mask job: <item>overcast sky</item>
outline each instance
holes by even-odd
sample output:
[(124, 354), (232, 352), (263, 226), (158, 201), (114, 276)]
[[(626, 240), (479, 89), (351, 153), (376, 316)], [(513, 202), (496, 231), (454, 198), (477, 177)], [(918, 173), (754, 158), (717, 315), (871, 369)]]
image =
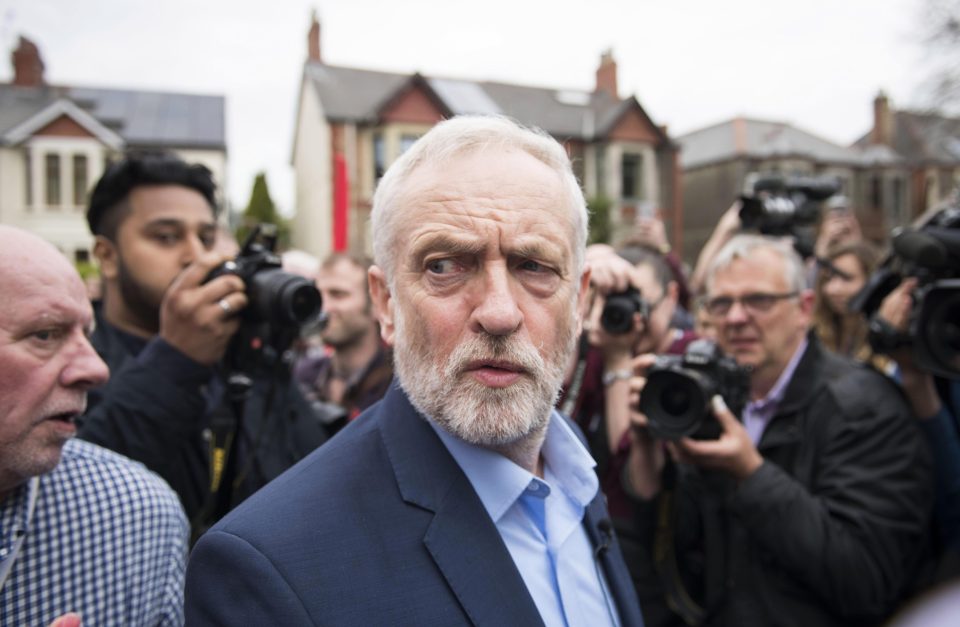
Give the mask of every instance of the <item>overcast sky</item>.
[(788, 122), (841, 144), (848, 144), (871, 128), (873, 99), (879, 89), (885, 90), (897, 108), (918, 104), (924, 57), (916, 41), (920, 3), (916, 0), (726, 0), (468, 0), (0, 0), (0, 81), (11, 80), (10, 56), (20, 33), (39, 44), (49, 83), (96, 87), (136, 88), (225, 95), (227, 99), (228, 196), (237, 209), (246, 206), (255, 173), (266, 170), (272, 197), (286, 214), (292, 210), (293, 180), (289, 162), (295, 110), (311, 10), (317, 8), (322, 24), (321, 46), (325, 63), (398, 72), (590, 90), (602, 50), (611, 48), (618, 63), (620, 95), (635, 94), (653, 120), (677, 135), (740, 115)]

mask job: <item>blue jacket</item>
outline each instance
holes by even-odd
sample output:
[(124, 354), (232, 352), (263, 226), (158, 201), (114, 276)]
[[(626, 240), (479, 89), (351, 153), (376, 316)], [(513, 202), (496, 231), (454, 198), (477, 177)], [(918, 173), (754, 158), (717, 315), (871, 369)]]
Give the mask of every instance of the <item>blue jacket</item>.
[[(365, 412), (332, 440), (242, 504), (199, 540), (188, 564), (186, 595), (186, 624), (307, 625), (542, 625), (535, 605), (499, 533), (468, 480), (428, 423), (418, 414), (403, 391), (394, 384), (382, 402)], [(603, 498), (600, 494), (589, 506), (584, 523), (594, 546), (609, 546), (598, 551), (600, 566), (604, 571), (624, 626), (643, 624), (635, 594), (615, 538), (611, 538)]]

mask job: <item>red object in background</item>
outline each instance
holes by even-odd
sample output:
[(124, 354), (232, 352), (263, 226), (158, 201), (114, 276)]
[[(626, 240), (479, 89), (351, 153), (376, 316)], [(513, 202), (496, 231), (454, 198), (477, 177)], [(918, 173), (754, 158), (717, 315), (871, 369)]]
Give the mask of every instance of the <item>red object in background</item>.
[(347, 251), (348, 220), (348, 176), (345, 158), (338, 154), (334, 158), (333, 220), (333, 250), (337, 252)]

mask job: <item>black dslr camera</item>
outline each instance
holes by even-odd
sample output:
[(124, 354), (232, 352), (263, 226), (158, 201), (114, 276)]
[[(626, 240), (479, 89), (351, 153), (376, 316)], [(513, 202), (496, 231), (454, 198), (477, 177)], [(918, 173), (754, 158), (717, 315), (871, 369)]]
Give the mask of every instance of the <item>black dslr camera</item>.
[(601, 326), (606, 332), (612, 335), (620, 335), (628, 333), (633, 327), (633, 315), (639, 312), (644, 319), (649, 315), (649, 307), (637, 289), (630, 287), (625, 291), (607, 295), (601, 315)]
[[(862, 313), (870, 320), (868, 339), (875, 352), (886, 353), (903, 346), (912, 346), (916, 365), (934, 374), (960, 380), (960, 207), (949, 207), (936, 212), (918, 227), (908, 227), (895, 232), (892, 242), (892, 252), (851, 302), (850, 309)], [(912, 296), (914, 303), (908, 333), (899, 333), (876, 314), (884, 298), (906, 277), (917, 277), (917, 287)]]
[(711, 340), (701, 339), (690, 343), (683, 355), (660, 355), (648, 372), (646, 384), (641, 394), (639, 408), (647, 417), (650, 431), (655, 437), (671, 440), (687, 437), (702, 439), (717, 439), (721, 432), (719, 423), (711, 416), (710, 399), (719, 393), (733, 413), (738, 417), (749, 399), (750, 370), (737, 364), (733, 358), (724, 355)]
[(212, 270), (205, 280), (209, 281), (224, 274), (234, 274), (244, 281), (249, 305), (240, 312), (241, 326), (223, 360), (234, 370), (243, 370), (272, 357), (281, 356), (299, 335), (301, 328), (315, 323), (319, 320), (321, 309), (321, 296), (314, 284), (306, 278), (282, 271), (280, 257), (274, 253), (276, 245), (276, 228), (272, 225), (257, 225), (248, 237), (237, 257)]
[(742, 204), (739, 215), (744, 230), (753, 230), (765, 235), (793, 237), (796, 250), (802, 257), (807, 258), (813, 255), (822, 202), (838, 192), (841, 187), (839, 180), (833, 177), (816, 177), (767, 175), (759, 176), (754, 174), (749, 176), (745, 184), (746, 192), (740, 198)]

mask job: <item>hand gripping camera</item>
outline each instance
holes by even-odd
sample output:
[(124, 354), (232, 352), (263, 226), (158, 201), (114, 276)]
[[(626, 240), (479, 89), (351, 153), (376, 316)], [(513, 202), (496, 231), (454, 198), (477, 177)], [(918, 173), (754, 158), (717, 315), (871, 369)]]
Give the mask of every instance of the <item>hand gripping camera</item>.
[(630, 287), (625, 291), (608, 295), (601, 314), (601, 326), (608, 333), (612, 335), (622, 335), (630, 332), (633, 328), (633, 315), (639, 313), (645, 320), (649, 313), (649, 306), (636, 288)]
[(285, 272), (281, 269), (281, 260), (274, 252), (276, 245), (276, 231), (273, 225), (258, 225), (250, 234), (237, 257), (212, 270), (208, 276), (207, 281), (227, 273), (234, 274), (244, 281), (249, 304), (240, 314), (241, 326), (223, 360), (230, 370), (243, 371), (266, 359), (281, 356), (298, 336), (302, 327), (317, 323), (321, 312), (321, 296), (313, 282), (298, 275)]
[(724, 355), (711, 340), (701, 339), (690, 343), (683, 355), (660, 355), (647, 374), (647, 382), (641, 393), (639, 409), (647, 416), (650, 431), (655, 437), (671, 440), (687, 437), (702, 439), (716, 439), (720, 434), (720, 426), (710, 411), (710, 399), (719, 393), (733, 413), (739, 417), (749, 397), (750, 370), (737, 364), (733, 358)]
[(831, 177), (810, 177), (770, 175), (760, 176), (752, 173), (745, 183), (746, 193), (740, 197), (742, 205), (739, 215), (744, 229), (759, 232), (764, 235), (793, 237), (796, 250), (802, 257), (807, 258), (813, 255), (822, 202), (840, 191), (840, 181)]
[[(851, 302), (849, 309), (863, 313), (870, 321), (869, 341), (876, 352), (887, 353), (903, 346), (912, 346), (917, 365), (934, 374), (955, 379), (960, 378), (960, 207), (948, 207), (933, 214), (921, 226), (902, 229), (895, 233), (892, 244), (893, 251)], [(914, 305), (909, 328), (906, 334), (902, 334), (883, 322), (876, 313), (885, 297), (907, 277), (917, 277), (918, 285), (912, 296)]]

